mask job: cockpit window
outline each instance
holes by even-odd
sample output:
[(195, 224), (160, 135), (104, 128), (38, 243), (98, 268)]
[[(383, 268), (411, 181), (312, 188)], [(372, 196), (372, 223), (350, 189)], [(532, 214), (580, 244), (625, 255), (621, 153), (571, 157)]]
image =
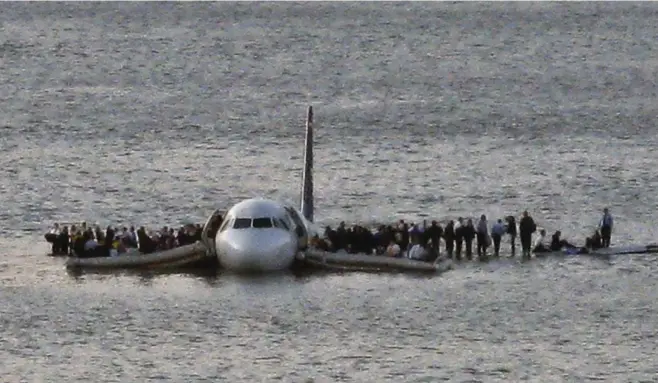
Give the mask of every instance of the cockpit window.
[(273, 227), (271, 218), (267, 217), (268, 218), (265, 217), (261, 218), (257, 218), (253, 219), (253, 227), (256, 228), (269, 228)]
[(222, 232), (226, 230), (226, 229), (229, 225), (227, 224), (231, 221), (229, 219), (225, 219), (220, 226), (218, 232)]
[(287, 231), (291, 231), (290, 230), (289, 226), (285, 223), (285, 221), (279, 218), (275, 218), (273, 219), (274, 227), (275, 227), (283, 229)]
[(218, 232), (222, 232), (226, 230), (227, 228), (231, 227), (233, 217), (230, 217), (230, 216), (225, 218), (220, 227)]
[(233, 225), (233, 229), (237, 229), (250, 228), (252, 225), (252, 220), (248, 218), (236, 218), (234, 221)]

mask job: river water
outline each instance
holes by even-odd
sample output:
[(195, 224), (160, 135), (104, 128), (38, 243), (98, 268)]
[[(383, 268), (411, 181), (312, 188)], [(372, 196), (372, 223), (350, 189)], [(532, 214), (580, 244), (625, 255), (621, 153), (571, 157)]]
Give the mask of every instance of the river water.
[(610, 207), (616, 221), (613, 245), (655, 243), (656, 175), (657, 7), (652, 3), (6, 3), (1, 14), (0, 149), (2, 255), (0, 259), (0, 371), (5, 382), (221, 381), (362, 382), (654, 381), (656, 375), (657, 260), (649, 256), (620, 256), (605, 260), (578, 258), (465, 264), (436, 278), (364, 274), (279, 275), (268, 277), (133, 274), (67, 275), (61, 260), (48, 258), (42, 232), (53, 222), (80, 221), (157, 226), (202, 221), (214, 209), (257, 195), (295, 202), (299, 197), (305, 107), (313, 104), (316, 114), (316, 218), (323, 224), (433, 218), (443, 220), (484, 214), (493, 219), (528, 209), (540, 226), (579, 242), (597, 225), (603, 207)]

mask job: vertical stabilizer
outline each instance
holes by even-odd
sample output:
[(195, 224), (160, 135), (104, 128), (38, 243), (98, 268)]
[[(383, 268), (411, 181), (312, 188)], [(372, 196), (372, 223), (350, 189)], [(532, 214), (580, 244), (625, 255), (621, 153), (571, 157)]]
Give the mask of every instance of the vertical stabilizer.
[(314, 217), (313, 176), (313, 111), (312, 106), (309, 106), (307, 115), (305, 144), (304, 165), (302, 180), (302, 190), (300, 211), (306, 219), (312, 222)]

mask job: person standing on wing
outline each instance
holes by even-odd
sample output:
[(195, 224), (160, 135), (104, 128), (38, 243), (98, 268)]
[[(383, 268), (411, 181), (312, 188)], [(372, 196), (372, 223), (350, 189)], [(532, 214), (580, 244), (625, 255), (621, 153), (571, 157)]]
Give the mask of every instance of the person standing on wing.
[(498, 219), (496, 224), (494, 224), (491, 230), (491, 237), (493, 241), (494, 249), (494, 256), (499, 258), (500, 247), (502, 236), (506, 233), (506, 229), (501, 219)]
[(599, 225), (602, 241), (602, 246), (607, 249), (610, 245), (611, 234), (613, 226), (613, 217), (609, 212), (608, 208), (604, 208), (603, 213), (604, 213)]
[(519, 224), (519, 234), (521, 242), (523, 253), (523, 258), (528, 259), (531, 257), (532, 234), (536, 231), (536, 225), (534, 221), (530, 216), (525, 210)]
[(488, 240), (489, 242), (488, 225), (487, 220), (485, 215), (481, 215), (481, 217), (477, 225), (476, 231), (478, 259), (481, 261), (486, 261), (488, 258), (487, 254)]
[(517, 226), (516, 221), (514, 216), (508, 216), (506, 219), (507, 225), (506, 224), (507, 231), (507, 235), (508, 233), (510, 237), (511, 253), (511, 257), (515, 257), (515, 240), (517, 236)]

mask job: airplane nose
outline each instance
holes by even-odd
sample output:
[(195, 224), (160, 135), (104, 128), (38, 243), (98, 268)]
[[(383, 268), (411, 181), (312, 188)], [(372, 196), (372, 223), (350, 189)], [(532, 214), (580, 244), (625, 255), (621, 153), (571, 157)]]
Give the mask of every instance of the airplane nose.
[(286, 233), (260, 231), (262, 232), (246, 231), (240, 234), (234, 233), (226, 238), (220, 245), (220, 262), (225, 268), (239, 270), (277, 270), (289, 267), (294, 257), (294, 250)]
[(281, 244), (275, 243), (259, 243), (256, 241), (230, 241), (229, 243), (231, 252), (235, 254), (236, 257), (245, 259), (249, 258), (268, 257), (275, 257), (279, 252), (281, 248)]

